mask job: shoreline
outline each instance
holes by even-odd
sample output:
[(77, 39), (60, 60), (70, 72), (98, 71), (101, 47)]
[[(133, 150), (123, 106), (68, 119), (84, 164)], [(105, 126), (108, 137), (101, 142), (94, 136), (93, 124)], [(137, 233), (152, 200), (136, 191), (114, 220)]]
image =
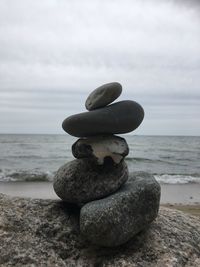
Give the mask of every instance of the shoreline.
[[(50, 199), (59, 199), (53, 190), (53, 186), (52, 182), (0, 182), (0, 193), (6, 194), (12, 196), (33, 198)], [(196, 205), (200, 205), (200, 184), (161, 184), (161, 204), (168, 204), (166, 205), (175, 204)]]
[[(160, 205), (172, 209), (179, 210), (190, 215), (192, 215), (200, 217), (200, 184), (183, 184), (179, 185), (167, 184), (161, 184), (161, 198)], [(40, 199), (59, 200), (53, 189), (53, 185), (52, 182), (0, 182), (0, 193), (13, 197), (29, 198), (34, 199)]]

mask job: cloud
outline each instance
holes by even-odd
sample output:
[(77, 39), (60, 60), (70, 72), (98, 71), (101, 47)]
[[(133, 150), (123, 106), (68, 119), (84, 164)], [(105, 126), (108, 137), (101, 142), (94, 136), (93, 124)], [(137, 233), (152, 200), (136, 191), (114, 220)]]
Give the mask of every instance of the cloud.
[[(200, 95), (199, 85), (200, 81), (200, 29), (198, 1), (166, 1), (143, 1), (135, 0), (119, 1), (92, 0), (80, 1), (49, 0), (39, 1), (20, 0), (18, 1), (0, 0), (0, 113), (5, 114), (0, 120), (1, 132), (32, 132), (59, 132), (61, 126), (51, 122), (51, 117), (60, 122), (66, 116), (73, 113), (84, 111), (84, 101), (91, 90), (104, 83), (112, 81), (118, 81), (122, 83), (124, 90), (121, 98), (129, 98), (137, 100), (145, 106), (148, 127), (143, 131), (141, 125), (141, 133), (152, 133), (157, 122), (158, 133), (168, 130), (172, 118), (167, 111), (174, 113), (173, 121), (180, 120), (176, 110), (181, 111), (188, 124), (195, 119), (196, 124), (199, 111), (198, 99)], [(170, 126), (171, 134), (185, 133), (182, 126), (176, 129)], [(199, 134), (199, 129), (194, 129), (191, 134)], [(154, 118), (157, 111), (158, 117)]]

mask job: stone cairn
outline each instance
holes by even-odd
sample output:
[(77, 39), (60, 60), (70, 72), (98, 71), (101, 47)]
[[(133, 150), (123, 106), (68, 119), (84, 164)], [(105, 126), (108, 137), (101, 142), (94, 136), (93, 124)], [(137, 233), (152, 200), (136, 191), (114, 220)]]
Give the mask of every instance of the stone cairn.
[(126, 242), (150, 224), (156, 217), (159, 209), (160, 193), (160, 187), (152, 175), (142, 172), (129, 174), (127, 166), (124, 159), (129, 153), (129, 148), (125, 139), (113, 134), (122, 134), (130, 132), (136, 129), (142, 122), (144, 115), (143, 108), (136, 102), (129, 100), (122, 101), (109, 105), (111, 103), (121, 95), (122, 87), (118, 82), (112, 82), (101, 86), (94, 90), (88, 97), (85, 104), (86, 109), (89, 111), (71, 116), (65, 119), (62, 125), (63, 129), (69, 134), (76, 137), (80, 137), (72, 146), (72, 153), (76, 159), (63, 165), (56, 173), (53, 186), (56, 193), (64, 202), (76, 204), (80, 207), (80, 234), (92, 243), (96, 245), (111, 247), (120, 245)]

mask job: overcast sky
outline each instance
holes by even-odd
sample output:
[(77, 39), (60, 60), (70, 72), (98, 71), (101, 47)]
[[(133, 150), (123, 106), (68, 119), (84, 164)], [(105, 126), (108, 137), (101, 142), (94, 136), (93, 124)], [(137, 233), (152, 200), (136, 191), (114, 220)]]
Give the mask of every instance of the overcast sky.
[(64, 118), (72, 114), (85, 111), (84, 103), (89, 93), (98, 86), (108, 82), (117, 81), (123, 85), (123, 92), (118, 100), (129, 99), (137, 101), (145, 108), (145, 120), (134, 134), (181, 135), (200, 135), (200, 9), (197, 1), (162, 0), (158, 1), (154, 0), (72, 0), (0, 0), (0, 133), (64, 133), (61, 124)]

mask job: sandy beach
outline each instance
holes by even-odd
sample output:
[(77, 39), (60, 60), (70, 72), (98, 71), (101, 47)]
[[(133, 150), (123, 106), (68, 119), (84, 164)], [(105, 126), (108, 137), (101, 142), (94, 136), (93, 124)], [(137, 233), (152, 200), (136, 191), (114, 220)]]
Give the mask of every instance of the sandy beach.
[[(178, 209), (191, 214), (200, 216), (200, 184), (187, 184), (179, 185), (165, 184), (161, 184), (161, 205), (166, 206), (172, 208)], [(4, 182), (0, 182), (0, 192), (11, 196), (28, 197), (32, 198), (53, 199), (59, 199), (54, 192), (53, 187), (51, 182), (8, 182), (10, 183)]]

